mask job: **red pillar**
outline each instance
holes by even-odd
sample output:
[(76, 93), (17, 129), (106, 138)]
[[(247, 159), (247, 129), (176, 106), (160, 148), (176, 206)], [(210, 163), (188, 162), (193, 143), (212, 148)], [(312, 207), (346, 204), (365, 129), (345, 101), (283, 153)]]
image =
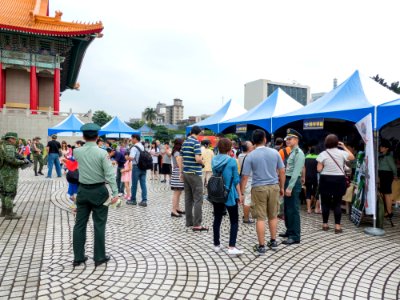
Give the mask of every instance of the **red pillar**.
[(5, 93), (4, 86), (4, 82), (3, 84), (4, 78), (4, 73), (2, 68), (2, 64), (0, 61), (0, 108), (1, 110), (4, 106), (4, 98), (5, 100), (4, 93)]
[(54, 71), (54, 101), (53, 105), (54, 115), (58, 115), (59, 114), (60, 106), (60, 70), (59, 68), (55, 68)]
[(32, 112), (32, 114), (37, 114), (38, 104), (38, 84), (37, 79), (36, 68), (35, 66), (31, 66), (30, 71), (30, 109)]

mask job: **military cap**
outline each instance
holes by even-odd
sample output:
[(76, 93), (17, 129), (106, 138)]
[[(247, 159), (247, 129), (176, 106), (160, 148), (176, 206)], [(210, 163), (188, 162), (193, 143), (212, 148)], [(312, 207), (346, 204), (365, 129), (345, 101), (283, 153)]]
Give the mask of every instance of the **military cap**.
[(18, 134), (14, 132), (8, 132), (4, 135), (4, 139), (11, 138), (19, 139), (18, 138)]
[(57, 139), (57, 135), (56, 134), (52, 134), (54, 135), (51, 135), (52, 140), (53, 139)]
[(102, 128), (101, 127), (94, 123), (88, 123), (86, 124), (85, 124), (80, 128), (82, 132), (83, 132), (85, 136), (90, 137), (95, 137), (98, 135), (98, 131)]
[(287, 130), (287, 134), (285, 138), (285, 140), (289, 138), (294, 137), (300, 139), (302, 138), (302, 135), (300, 133), (293, 129), (289, 128)]

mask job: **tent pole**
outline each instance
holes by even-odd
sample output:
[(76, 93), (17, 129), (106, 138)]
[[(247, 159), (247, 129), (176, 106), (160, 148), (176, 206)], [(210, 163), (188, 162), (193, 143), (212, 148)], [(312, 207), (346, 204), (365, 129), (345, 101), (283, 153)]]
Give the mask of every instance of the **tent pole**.
[[(378, 194), (378, 171), (379, 165), (378, 167), (379, 147), (379, 130), (377, 130), (377, 108), (375, 105), (374, 112), (374, 132), (375, 149), (374, 153), (375, 167), (375, 181), (376, 197)], [(375, 236), (381, 236), (385, 234), (384, 230), (376, 227), (376, 221), (378, 210), (378, 204), (379, 204), (377, 199), (375, 199), (376, 202), (375, 213), (373, 217), (373, 227), (371, 227), (365, 228), (364, 232), (367, 234)]]

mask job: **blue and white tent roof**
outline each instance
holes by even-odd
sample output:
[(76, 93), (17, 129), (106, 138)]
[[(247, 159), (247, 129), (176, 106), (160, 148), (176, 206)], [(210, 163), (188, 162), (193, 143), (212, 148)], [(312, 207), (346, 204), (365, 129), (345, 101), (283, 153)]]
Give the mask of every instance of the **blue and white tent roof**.
[(99, 132), (99, 135), (118, 134), (140, 134), (140, 132), (136, 130), (133, 129), (124, 122), (119, 119), (119, 118), (115, 116), (107, 123), (103, 126)]
[(72, 133), (81, 132), (80, 127), (85, 124), (75, 116), (77, 115), (71, 114), (65, 119), (54, 127), (48, 128), (48, 135), (50, 136), (54, 134), (58, 134), (61, 135), (65, 134), (68, 136), (72, 135)]

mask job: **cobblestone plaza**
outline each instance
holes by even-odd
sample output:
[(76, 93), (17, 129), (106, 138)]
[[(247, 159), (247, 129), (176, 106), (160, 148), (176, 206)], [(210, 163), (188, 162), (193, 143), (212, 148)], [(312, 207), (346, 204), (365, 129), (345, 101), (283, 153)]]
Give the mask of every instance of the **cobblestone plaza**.
[[(20, 221), (0, 219), (0, 299), (192, 299), (396, 299), (400, 299), (400, 236), (399, 213), (395, 211), (394, 228), (385, 223), (386, 234), (382, 237), (365, 236), (362, 228), (357, 228), (348, 221), (347, 214), (343, 219), (344, 234), (334, 234), (333, 229), (327, 232), (321, 231), (321, 215), (302, 213), (302, 244), (289, 246), (280, 245), (276, 252), (268, 251), (264, 257), (257, 257), (252, 250), (257, 241), (254, 225), (240, 224), (237, 247), (245, 252), (241, 257), (229, 257), (225, 252), (215, 253), (212, 242), (212, 206), (204, 201), (203, 224), (211, 227), (209, 232), (195, 233), (185, 228), (184, 218), (170, 218), (171, 192), (167, 184), (148, 182), (149, 192), (149, 207), (124, 206), (119, 209), (110, 209), (107, 227), (107, 251), (113, 259), (107, 264), (95, 268), (91, 259), (84, 265), (73, 268), (72, 235), (74, 216), (70, 210), (66, 193), (67, 185), (65, 178), (49, 179), (34, 176), (31, 170), (21, 171), (18, 194), (15, 204), (16, 211), (23, 216)], [(229, 219), (225, 217), (222, 230), (222, 244), (227, 246), (229, 231)], [(87, 256), (92, 257), (93, 231), (91, 222), (88, 227)], [(278, 230), (283, 231), (285, 225), (280, 221)]]

